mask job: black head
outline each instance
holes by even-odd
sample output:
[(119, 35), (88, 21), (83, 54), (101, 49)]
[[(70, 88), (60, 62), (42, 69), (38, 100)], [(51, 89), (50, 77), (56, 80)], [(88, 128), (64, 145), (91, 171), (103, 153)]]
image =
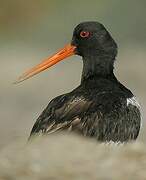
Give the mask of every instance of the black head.
[(81, 23), (75, 27), (73, 34), (72, 43), (73, 46), (74, 44), (77, 48), (76, 49), (76, 54), (80, 55), (84, 57), (89, 56), (112, 56), (114, 59), (117, 54), (117, 46), (115, 42), (109, 33), (102, 24), (101, 24), (97, 22), (83, 22)]
[(17, 82), (20, 82), (25, 80), (52, 66), (63, 59), (72, 55), (77, 54), (83, 57), (83, 67), (82, 80), (87, 79), (92, 76), (108, 76), (113, 73), (113, 65), (115, 58), (117, 54), (117, 45), (103, 25), (97, 22), (83, 22), (76, 26), (74, 30), (73, 37), (71, 42), (72, 43), (67, 45), (62, 49), (58, 52), (41, 63), (37, 65), (31, 69), (27, 71), (21, 76), (19, 78)]

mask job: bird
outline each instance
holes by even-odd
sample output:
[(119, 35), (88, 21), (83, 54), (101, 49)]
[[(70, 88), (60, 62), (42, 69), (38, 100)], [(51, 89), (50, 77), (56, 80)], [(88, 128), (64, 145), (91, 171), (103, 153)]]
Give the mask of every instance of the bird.
[(47, 58), (39, 64), (27, 71), (18, 78), (17, 83), (21, 82), (31, 77), (52, 66), (62, 60), (73, 55), (78, 55), (82, 57), (83, 67), (80, 85), (70, 92), (59, 96), (50, 101), (48, 105), (35, 122), (30, 134), (30, 138), (39, 135), (47, 135), (59, 132), (71, 132), (89, 138), (93, 138), (99, 142), (120, 142), (122, 143), (136, 140), (139, 134), (141, 123), (141, 115), (140, 106), (136, 98), (131, 91), (118, 81), (114, 73), (114, 63), (116, 59), (118, 51), (118, 47), (115, 41), (103, 24), (95, 21), (88, 21), (86, 22), (82, 22), (74, 28), (73, 35), (70, 43), (49, 58)]

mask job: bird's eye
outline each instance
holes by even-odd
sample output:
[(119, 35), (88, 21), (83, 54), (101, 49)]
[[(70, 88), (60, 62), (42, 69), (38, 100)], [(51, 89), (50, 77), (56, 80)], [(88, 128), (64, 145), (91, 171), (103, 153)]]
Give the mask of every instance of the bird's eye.
[(80, 33), (80, 37), (85, 38), (89, 37), (90, 33), (91, 32), (85, 31), (81, 31)]

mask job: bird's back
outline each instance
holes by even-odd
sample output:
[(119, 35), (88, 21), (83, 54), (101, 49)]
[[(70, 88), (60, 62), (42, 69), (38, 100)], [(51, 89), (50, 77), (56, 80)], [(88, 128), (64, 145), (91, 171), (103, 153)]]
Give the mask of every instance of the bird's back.
[(63, 130), (72, 131), (81, 134), (85, 136), (93, 137), (100, 141), (107, 141), (122, 142), (136, 139), (138, 135), (140, 127), (140, 113), (138, 105), (132, 93), (114, 78), (111, 79), (101, 78), (96, 79), (92, 78), (87, 81), (82, 82), (80, 86), (68, 94), (62, 95), (52, 100), (44, 111), (40, 116), (36, 122), (32, 130), (31, 135), (37, 134), (39, 133), (48, 134)]

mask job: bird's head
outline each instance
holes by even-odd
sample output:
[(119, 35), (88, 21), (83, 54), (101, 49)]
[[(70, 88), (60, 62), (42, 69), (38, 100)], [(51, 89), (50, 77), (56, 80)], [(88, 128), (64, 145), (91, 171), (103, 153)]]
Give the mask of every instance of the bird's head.
[(72, 55), (76, 54), (82, 56), (83, 58), (103, 56), (101, 57), (111, 57), (111, 59), (114, 59), (117, 54), (117, 46), (115, 42), (112, 38), (108, 31), (107, 31), (103, 25), (97, 22), (83, 22), (76, 26), (73, 32), (73, 35), (71, 43), (67, 45), (62, 49), (52, 56), (48, 58), (42, 62), (31, 69), (27, 71), (21, 76), (19, 78), (16, 82), (17, 83), (21, 82), (50, 67), (62, 60)]
[(107, 31), (103, 25), (97, 22), (83, 22), (76, 26), (73, 33), (73, 36), (71, 44), (74, 46), (76, 46), (76, 54), (77, 54), (83, 57), (90, 56), (94, 56), (107, 55), (116, 56), (117, 52), (117, 46), (115, 42), (112, 38), (108, 31)]

